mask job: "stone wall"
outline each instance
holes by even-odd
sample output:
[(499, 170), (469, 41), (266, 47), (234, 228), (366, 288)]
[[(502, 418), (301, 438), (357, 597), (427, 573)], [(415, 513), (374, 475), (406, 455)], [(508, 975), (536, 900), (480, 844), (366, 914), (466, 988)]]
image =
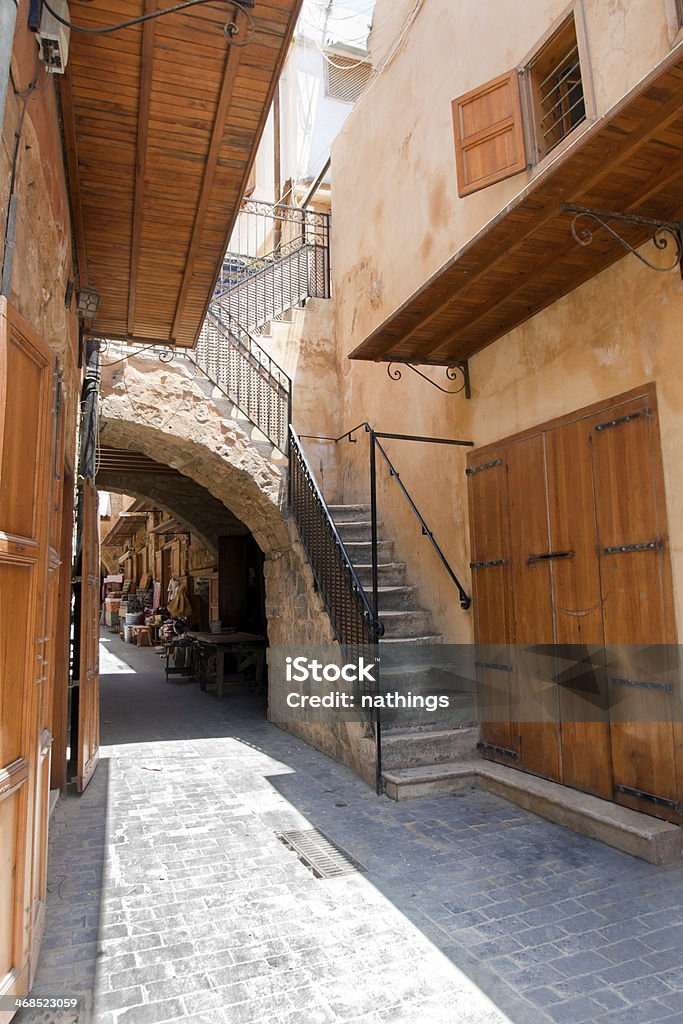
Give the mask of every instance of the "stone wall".
[(313, 575), (304, 550), (297, 536), (294, 522), (288, 524), (291, 540), (290, 548), (267, 559), (264, 566), (266, 585), (266, 609), (269, 637), (269, 715), (280, 725), (353, 770), (370, 785), (375, 784), (375, 745), (371, 732), (362, 722), (337, 722), (326, 725), (287, 719), (286, 694), (291, 687), (277, 672), (277, 648), (298, 648), (325, 647), (340, 653), (323, 601), (315, 587)]

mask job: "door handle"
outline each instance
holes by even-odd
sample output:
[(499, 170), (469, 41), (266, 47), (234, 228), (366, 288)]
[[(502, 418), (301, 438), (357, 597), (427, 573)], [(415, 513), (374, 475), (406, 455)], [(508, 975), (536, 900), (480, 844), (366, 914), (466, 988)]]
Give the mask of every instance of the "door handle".
[(531, 565), (539, 561), (546, 561), (554, 559), (569, 558), (574, 557), (575, 553), (573, 550), (550, 552), (540, 554), (529, 554), (526, 564)]

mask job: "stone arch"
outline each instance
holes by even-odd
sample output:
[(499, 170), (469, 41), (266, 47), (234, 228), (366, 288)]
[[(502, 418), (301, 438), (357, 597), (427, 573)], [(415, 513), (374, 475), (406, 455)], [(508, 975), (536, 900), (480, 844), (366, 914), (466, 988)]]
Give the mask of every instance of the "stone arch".
[(292, 545), (287, 522), (285, 464), (268, 443), (254, 438), (255, 428), (236, 414), (228, 401), (212, 395), (212, 385), (196, 376), (190, 363), (161, 365), (151, 360), (136, 359), (133, 367), (130, 362), (115, 369), (103, 368), (99, 441), (105, 446), (139, 452), (178, 471), (204, 488), (240, 520), (254, 537), (266, 557), (286, 550)]

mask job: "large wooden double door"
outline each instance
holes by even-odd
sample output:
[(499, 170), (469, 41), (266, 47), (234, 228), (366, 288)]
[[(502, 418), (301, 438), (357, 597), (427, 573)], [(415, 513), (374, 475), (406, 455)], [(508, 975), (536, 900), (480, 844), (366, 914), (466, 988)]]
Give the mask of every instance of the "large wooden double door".
[[(36, 968), (45, 919), (48, 823), (53, 737), (57, 736), (56, 757), (62, 762), (53, 774), (53, 785), (63, 785), (66, 768), (66, 718), (72, 526), (72, 481), (65, 472), (62, 378), (53, 352), (4, 299), (0, 298), (0, 996), (26, 994)], [(81, 666), (82, 710), (78, 723), (80, 789), (91, 775), (97, 752), (97, 601), (99, 574), (97, 559), (97, 502), (94, 487), (86, 481), (89, 534), (87, 567), (89, 600), (85, 602)], [(0, 1007), (0, 1023), (9, 1019), (13, 1011)]]
[(668, 820), (681, 821), (683, 750), (676, 641), (655, 389), (649, 386), (469, 454), (468, 465), (472, 542), (472, 564), (482, 751), (486, 756)]

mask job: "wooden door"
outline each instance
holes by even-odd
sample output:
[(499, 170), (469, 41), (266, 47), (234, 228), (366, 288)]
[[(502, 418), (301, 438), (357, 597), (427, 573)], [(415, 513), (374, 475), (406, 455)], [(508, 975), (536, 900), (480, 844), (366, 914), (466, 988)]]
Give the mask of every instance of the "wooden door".
[(81, 517), (82, 543), (80, 608), (80, 633), (79, 656), (77, 735), (75, 742), (77, 759), (76, 785), (79, 793), (85, 789), (97, 765), (99, 753), (99, 591), (100, 573), (98, 515), (98, 497), (94, 483), (87, 478), (82, 485)]
[(593, 489), (590, 421), (583, 418), (546, 431), (548, 480), (552, 481), (549, 491), (550, 550), (558, 556), (551, 561), (560, 709), (562, 781), (566, 784), (607, 799), (612, 797), (608, 700), (603, 651), (604, 640), (601, 583), (596, 559), (597, 533)]
[(43, 729), (44, 687), (48, 674), (44, 658), (49, 536), (48, 526), (49, 486), (54, 454), (50, 397), (52, 392), (54, 359), (46, 346), (4, 300), (0, 300), (0, 995), (26, 993), (28, 986), (31, 959), (36, 959), (40, 939), (32, 893), (41, 890), (47, 832), (47, 802), (42, 795), (46, 784), (43, 751), (49, 748), (49, 732)]
[(648, 813), (680, 821), (681, 751), (676, 743), (680, 713), (676, 642), (655, 395), (646, 394), (592, 417), (591, 424), (595, 501), (611, 715), (610, 729), (615, 800)]
[(473, 607), (475, 622), (478, 707), (481, 726), (481, 747), (486, 755), (505, 761), (517, 761), (519, 750), (518, 733), (512, 728), (511, 687), (514, 668), (511, 662), (511, 646), (514, 642), (513, 625), (513, 598), (510, 573), (510, 545), (508, 525), (507, 468), (503, 451), (489, 450), (485, 459), (470, 457), (468, 469), (472, 550)]
[(545, 556), (551, 551), (547, 511), (547, 484), (544, 434), (537, 434), (509, 447), (506, 455), (508, 479), (508, 504), (511, 582), (513, 594), (513, 635), (515, 656), (513, 720), (519, 736), (519, 765), (527, 770), (554, 780), (560, 780), (559, 712), (554, 651), (551, 563)]
[[(477, 642), (506, 637), (518, 656), (508, 658), (511, 683), (509, 741), (519, 767), (668, 820), (680, 821), (683, 789), (683, 727), (680, 720), (679, 676), (655, 389), (651, 385), (469, 455), (474, 581), (475, 630)], [(484, 754), (504, 761), (492, 737), (506, 737), (505, 723), (483, 723)], [(508, 578), (507, 588), (483, 586), (483, 566), (503, 565)], [(497, 469), (501, 476), (485, 478), (476, 471)], [(488, 562), (494, 547), (509, 554)]]

